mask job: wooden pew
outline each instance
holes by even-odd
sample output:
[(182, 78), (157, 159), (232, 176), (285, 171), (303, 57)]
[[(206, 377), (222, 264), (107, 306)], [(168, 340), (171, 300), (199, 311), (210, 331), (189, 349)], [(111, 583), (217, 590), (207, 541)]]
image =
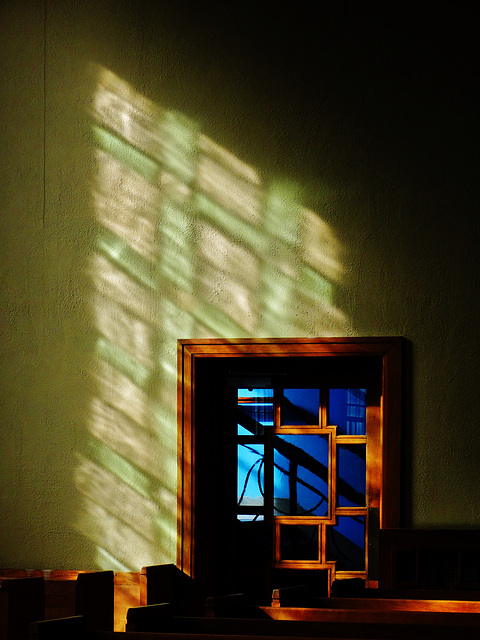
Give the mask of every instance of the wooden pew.
[(368, 598), (420, 600), (475, 601), (480, 601), (480, 590), (468, 589), (455, 590), (433, 589), (428, 589), (404, 588), (396, 587), (392, 589), (382, 588), (366, 588), (352, 592), (348, 590), (339, 589), (334, 591), (332, 587), (332, 597), (352, 597)]
[[(98, 628), (111, 629), (110, 620), (112, 593), (110, 578), (112, 572), (102, 572), (67, 570), (36, 570), (14, 569), (0, 569), (0, 584), (4, 581), (9, 579), (30, 577), (41, 578), (45, 580), (44, 591), (44, 612), (37, 619), (54, 619), (72, 616), (90, 611), (90, 615), (95, 617), (94, 609), (101, 609), (102, 620), (97, 619), (93, 624)], [(113, 572), (113, 629), (124, 632), (126, 614), (129, 607), (140, 605), (140, 572)], [(0, 620), (0, 625), (6, 626), (4, 621)], [(81, 578), (77, 581), (78, 576), (87, 576)]]
[(431, 612), (468, 613), (475, 613), (480, 614), (480, 601), (441, 600), (400, 599), (394, 598), (350, 598), (332, 597), (330, 598), (320, 598), (316, 599), (316, 608), (323, 609), (343, 609), (371, 611), (408, 611)]
[[(480, 600), (447, 600), (386, 597), (385, 598), (372, 596), (364, 597), (314, 597), (309, 600), (308, 593), (304, 593), (301, 588), (289, 588), (287, 589), (273, 589), (271, 607), (261, 607), (266, 610), (273, 608), (292, 608), (301, 611), (309, 609), (344, 609), (380, 611), (418, 611), (472, 613), (480, 613)], [(308, 606), (298, 606), (298, 602), (308, 601)]]
[(40, 619), (57, 619), (71, 616), (82, 615), (86, 617), (88, 628), (102, 630), (113, 630), (114, 610), (114, 571), (89, 571), (59, 570), (34, 570), (30, 574), (35, 577), (43, 577), (45, 586), (45, 613)]
[(130, 607), (138, 606), (141, 604), (140, 599), (140, 572), (114, 572), (114, 631), (125, 631), (125, 624), (127, 612)]
[(435, 625), (476, 626), (480, 638), (480, 616), (478, 612), (462, 612), (418, 610), (371, 609), (317, 608), (310, 608), (306, 609), (289, 607), (275, 608), (261, 607), (262, 611), (274, 620), (283, 621), (341, 622), (366, 623), (393, 623), (397, 625), (409, 624), (416, 625)]
[(480, 614), (471, 612), (467, 613), (453, 612), (344, 609), (304, 609), (259, 607), (263, 617), (251, 618), (233, 618), (187, 617), (173, 615), (171, 606), (166, 603), (161, 605), (152, 605), (130, 609), (127, 615), (127, 631), (195, 634), (202, 635), (236, 634), (241, 635), (308, 635), (337, 633), (340, 638), (346, 633), (353, 633), (353, 637), (399, 637), (395, 629), (403, 629), (403, 638), (410, 638), (412, 629), (421, 629), (425, 637), (441, 637), (445, 630), (449, 630), (451, 640), (458, 634), (463, 638), (480, 638)]
[(0, 569), (0, 583), (6, 579), (31, 577), (30, 572), (24, 569)]
[[(305, 640), (313, 638), (317, 640), (436, 640), (453, 640), (457, 637), (451, 635), (449, 629), (445, 634), (442, 629), (438, 634), (436, 629), (431, 633), (426, 634), (417, 628), (405, 631), (397, 628), (391, 630), (385, 634), (378, 630), (378, 634), (371, 634), (365, 635), (363, 630), (358, 631), (350, 626), (341, 630), (337, 628), (333, 629), (326, 629), (320, 633), (318, 629), (310, 635), (300, 635), (296, 632), (289, 635), (268, 634), (268, 640)], [(197, 634), (185, 633), (163, 633), (125, 632), (121, 634), (117, 632), (91, 632), (84, 640), (201, 640)], [(232, 633), (234, 634), (216, 634), (212, 636), (208, 636), (209, 640), (262, 640), (267, 636), (250, 633), (246, 635)], [(475, 640), (479, 635), (460, 636), (469, 640)], [(43, 640), (51, 640), (46, 636)]]
[[(8, 629), (19, 624), (23, 625), (23, 638), (28, 634), (28, 624), (32, 621), (62, 618), (77, 615), (83, 615), (89, 629), (114, 630), (114, 575), (112, 571), (93, 572), (33, 570), (28, 572), (23, 570), (3, 570), (0, 574), (0, 633), (0, 640), (11, 637), (17, 639)], [(12, 577), (18, 575), (29, 576), (20, 578)]]
[(154, 604), (158, 604), (167, 602), (171, 604), (176, 615), (191, 615), (194, 610), (194, 587), (192, 579), (174, 564), (163, 564), (143, 567), (141, 571), (140, 580), (140, 605), (144, 606)]
[(0, 583), (6, 579), (30, 577), (42, 577), (45, 581), (45, 612), (37, 619), (55, 619), (69, 617), (87, 612), (86, 607), (91, 609), (91, 615), (96, 616), (93, 611), (102, 600), (102, 619), (92, 623), (97, 629), (111, 629), (124, 632), (127, 611), (130, 607), (168, 601), (175, 605), (175, 612), (179, 615), (193, 614), (193, 588), (191, 579), (172, 564), (147, 566), (142, 568), (141, 572), (113, 572), (113, 628), (110, 624), (111, 597), (110, 576), (107, 585), (104, 581), (105, 572), (80, 571), (74, 570), (44, 570), (0, 569)]
[(44, 610), (44, 578), (21, 577), (17, 578), (3, 579), (0, 585), (0, 640), (27, 640), (30, 622), (43, 618)]
[(379, 532), (379, 586), (381, 590), (410, 592), (412, 598), (435, 599), (443, 598), (468, 600), (472, 597), (469, 592), (476, 591), (475, 598), (480, 599), (480, 538), (478, 530), (406, 529), (384, 529)]
[[(372, 596), (364, 597), (310, 597), (307, 588), (301, 587), (287, 587), (289, 588), (273, 589), (271, 607), (249, 605), (243, 594), (233, 594), (208, 597), (206, 600), (205, 617), (267, 617), (277, 618), (281, 616), (286, 619), (287, 615), (293, 615), (294, 619), (317, 617), (316, 609), (320, 610), (331, 609), (381, 611), (409, 611), (432, 612), (469, 613), (480, 613), (480, 600), (450, 600), (395, 598), (393, 596), (385, 598)], [(281, 609), (278, 612), (271, 609)], [(258, 615), (262, 611), (264, 615)]]
[(75, 614), (84, 616), (86, 623), (87, 629), (99, 631), (108, 631), (114, 629), (114, 576), (113, 571), (101, 571), (93, 572), (79, 573), (76, 580), (75, 601)]
[(44, 614), (40, 619), (54, 619), (75, 614), (75, 604), (76, 582), (78, 571), (56, 570), (43, 570), (37, 569), (30, 572), (31, 577), (40, 577), (44, 579), (45, 602), (45, 609)]
[[(319, 640), (334, 639), (357, 640), (453, 640), (458, 637), (467, 640), (476, 640), (479, 636), (479, 628), (478, 624), (437, 621), (419, 624), (397, 620), (368, 622), (336, 621), (325, 622), (261, 619), (181, 618), (173, 619), (173, 628), (156, 631), (99, 632), (86, 630), (78, 616), (76, 619), (40, 622), (32, 626), (30, 640), (201, 640), (205, 638), (220, 640), (241, 640), (266, 638), (273, 640), (315, 638)], [(405, 612), (396, 612), (396, 618)]]

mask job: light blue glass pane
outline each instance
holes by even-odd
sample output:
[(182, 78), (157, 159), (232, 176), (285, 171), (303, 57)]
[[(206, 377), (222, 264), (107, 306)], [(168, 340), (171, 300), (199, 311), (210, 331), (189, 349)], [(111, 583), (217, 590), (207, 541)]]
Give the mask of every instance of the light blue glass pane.
[(328, 436), (319, 434), (297, 435), (277, 435), (274, 440), (274, 515), (301, 515), (324, 516), (328, 514), (328, 481), (329, 449)]
[(337, 452), (338, 486), (337, 485), (338, 506), (343, 507), (360, 506), (365, 506), (366, 502), (366, 445), (362, 444), (357, 445), (338, 445)]
[(273, 389), (248, 389), (242, 388), (238, 390), (237, 435), (262, 435), (264, 426), (273, 426)]
[(263, 444), (238, 444), (237, 449), (237, 504), (243, 506), (253, 506), (258, 507), (264, 504), (263, 494), (264, 480), (264, 448)]
[(319, 425), (319, 409), (320, 397), (318, 389), (284, 389), (282, 424), (287, 425)]
[(366, 389), (330, 389), (329, 398), (328, 425), (337, 425), (337, 435), (366, 435)]
[(331, 561), (336, 561), (336, 570), (361, 571), (365, 569), (365, 518), (362, 516), (356, 516), (348, 517), (338, 517), (338, 525), (327, 528), (327, 559)]

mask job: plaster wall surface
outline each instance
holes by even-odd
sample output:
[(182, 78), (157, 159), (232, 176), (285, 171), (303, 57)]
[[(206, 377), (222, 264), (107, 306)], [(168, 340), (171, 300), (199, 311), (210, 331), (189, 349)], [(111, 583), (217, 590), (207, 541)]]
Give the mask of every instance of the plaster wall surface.
[(404, 440), (404, 525), (424, 527), (476, 527), (480, 526), (478, 352), (478, 123), (474, 98), (478, 82), (473, 35), (474, 19), (466, 6), (441, 8), (427, 17), (406, 7), (394, 18), (374, 3), (346, 3), (341, 11), (325, 6), (288, 6), (282, 14), (249, 3), (226, 10), (183, 2), (35, 2), (3, 2), (0, 7), (2, 112), (1, 237), (0, 567), (137, 570), (142, 566), (176, 559), (176, 342), (177, 338), (399, 335), (407, 339)]

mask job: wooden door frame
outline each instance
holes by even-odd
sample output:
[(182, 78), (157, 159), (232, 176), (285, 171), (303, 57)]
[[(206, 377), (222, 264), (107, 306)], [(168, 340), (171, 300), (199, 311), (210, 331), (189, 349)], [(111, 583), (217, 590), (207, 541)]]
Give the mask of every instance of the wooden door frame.
[(382, 478), (382, 498), (380, 502), (380, 529), (400, 527), (401, 447), (402, 399), (402, 351), (403, 339), (398, 337), (349, 337), (333, 338), (199, 339), (178, 339), (177, 398), (178, 435), (177, 440), (177, 469), (178, 475), (177, 498), (177, 566), (190, 577), (195, 578), (195, 423), (196, 361), (205, 358), (241, 358), (336, 357), (355, 356), (381, 358), (382, 368), (382, 386), (381, 429), (383, 441)]

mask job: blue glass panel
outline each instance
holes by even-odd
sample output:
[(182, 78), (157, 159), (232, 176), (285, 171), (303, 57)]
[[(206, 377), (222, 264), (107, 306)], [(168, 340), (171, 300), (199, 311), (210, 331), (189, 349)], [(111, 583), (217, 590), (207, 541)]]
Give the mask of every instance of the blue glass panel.
[(301, 515), (324, 516), (328, 514), (328, 485), (329, 445), (327, 435), (313, 434), (306, 435), (280, 435), (275, 437), (274, 442), (274, 515)]
[(263, 522), (264, 520), (264, 515), (260, 514), (252, 513), (241, 513), (237, 514), (237, 520), (239, 523), (252, 522)]
[(264, 478), (264, 448), (263, 444), (238, 444), (237, 449), (237, 504), (243, 506), (250, 506), (254, 507), (263, 506), (264, 502), (263, 496)]
[(319, 560), (319, 530), (318, 526), (312, 525), (280, 525), (280, 550), (281, 560)]
[(328, 425), (337, 425), (337, 434), (342, 435), (366, 435), (366, 389), (330, 389), (329, 398)]
[(360, 506), (365, 506), (366, 502), (366, 445), (362, 444), (355, 445), (338, 445), (337, 450), (337, 458), (338, 480), (337, 488), (338, 506), (343, 507)]
[(361, 516), (340, 516), (337, 526), (327, 527), (327, 560), (336, 561), (336, 570), (353, 571), (361, 571), (365, 569), (365, 517)]
[(287, 425), (319, 425), (319, 409), (320, 397), (318, 389), (284, 389), (282, 420), (282, 424)]
[(264, 426), (273, 426), (273, 389), (250, 389), (242, 388), (238, 390), (238, 426), (237, 431), (238, 435), (262, 435)]

